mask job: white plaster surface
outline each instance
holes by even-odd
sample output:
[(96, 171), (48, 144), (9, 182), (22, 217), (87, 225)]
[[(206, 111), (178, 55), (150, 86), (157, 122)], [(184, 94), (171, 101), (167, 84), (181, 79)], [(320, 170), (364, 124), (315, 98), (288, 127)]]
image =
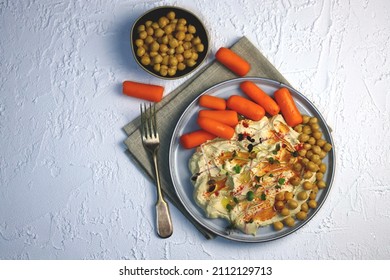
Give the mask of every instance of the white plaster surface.
[[(328, 0), (238, 1), (161, 1), (111, 0), (104, 1), (0, 0), (0, 259), (390, 259), (390, 96), (390, 0), (332, 1)], [(243, 244), (219, 238), (207, 242), (174, 206), (171, 210), (175, 231), (171, 238), (164, 240), (157, 238), (154, 227), (154, 213), (155, 189), (125, 153), (123, 125), (138, 116), (141, 101), (121, 95), (121, 81), (132, 80), (163, 85), (167, 94), (185, 80), (163, 81), (146, 74), (134, 63), (129, 46), (129, 31), (132, 23), (140, 14), (151, 8), (168, 3), (192, 10), (204, 20), (212, 38), (210, 62), (219, 46), (229, 46), (245, 34), (294, 86), (315, 103), (333, 129), (337, 158), (337, 172), (332, 190), (322, 209), (306, 226), (286, 238), (263, 244)]]

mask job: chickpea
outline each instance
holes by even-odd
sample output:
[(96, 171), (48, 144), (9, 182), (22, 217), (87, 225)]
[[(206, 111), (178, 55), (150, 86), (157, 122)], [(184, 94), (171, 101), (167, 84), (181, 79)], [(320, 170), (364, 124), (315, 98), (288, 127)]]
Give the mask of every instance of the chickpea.
[(279, 201), (283, 201), (285, 199), (284, 194), (284, 192), (280, 192), (275, 195), (275, 200)]
[(198, 36), (192, 39), (192, 44), (195, 45), (202, 43), (201, 42), (200, 37)]
[(177, 68), (175, 67), (172, 67), (168, 68), (168, 75), (170, 76), (174, 76), (176, 74)]
[(290, 184), (294, 186), (298, 186), (299, 185), (301, 180), (298, 176), (295, 176), (293, 177), (289, 180)]
[(153, 58), (158, 55), (158, 52), (156, 51), (151, 51), (149, 55), (151, 55), (149, 56)]
[(302, 132), (306, 134), (311, 134), (312, 131), (311, 130), (310, 126), (306, 125), (304, 126), (303, 127)]
[(137, 39), (135, 42), (135, 44), (137, 47), (141, 47), (144, 43), (145, 42), (141, 39)]
[(285, 206), (283, 201), (276, 201), (274, 205), (275, 209), (279, 211), (283, 209)]
[(145, 22), (145, 27), (150, 27), (151, 26), (153, 22), (150, 20), (149, 20)]
[(320, 127), (318, 123), (313, 123), (315, 124), (311, 124), (310, 126), (313, 132), (319, 131)]
[(282, 222), (276, 221), (278, 222), (274, 222), (273, 225), (274, 230), (278, 231), (282, 230), (284, 226)]
[(183, 18), (179, 18), (181, 19), (178, 19), (178, 23), (181, 24), (186, 25), (187, 24), (187, 20)]
[(288, 218), (284, 219), (284, 223), (285, 225), (290, 227), (294, 226), (295, 222), (295, 220), (291, 217), (286, 217)]
[(169, 45), (171, 48), (175, 48), (179, 45), (177, 39), (173, 38), (169, 40)]
[(285, 192), (285, 200), (288, 201), (293, 199), (293, 193), (291, 192)]
[(163, 61), (163, 57), (159, 54), (157, 54), (153, 59), (153, 63), (155, 64), (159, 64)]
[(303, 211), (301, 211), (296, 214), (296, 218), (301, 221), (305, 220), (307, 217), (307, 213)]
[(304, 179), (310, 179), (313, 175), (314, 174), (310, 171), (306, 171), (303, 176)]
[(325, 144), (327, 142), (323, 139), (319, 139), (316, 141), (316, 145), (322, 148)]
[(159, 72), (161, 67), (161, 64), (157, 63), (158, 64), (154, 64), (153, 67), (154, 71)]
[(309, 140), (310, 136), (306, 134), (300, 134), (298, 138), (300, 142), (307, 142)]
[(295, 163), (293, 166), (293, 170), (299, 172), (302, 170), (302, 165), (299, 163)]
[(163, 59), (161, 63), (163, 65), (167, 66), (169, 61), (169, 56), (165, 56), (164, 58), (163, 56)]
[(302, 116), (303, 122), (303, 124), (305, 124), (309, 123), (310, 117), (306, 115), (304, 115)]
[(303, 146), (304, 149), (309, 150), (311, 149), (312, 145), (308, 143), (305, 143)]
[(326, 165), (327, 164), (321, 163), (319, 166), (319, 171), (323, 173), (325, 173), (327, 168)]
[(145, 55), (143, 56), (142, 56), (141, 60), (141, 64), (145, 65), (145, 66), (150, 64), (151, 62), (150, 58), (148, 58), (150, 57)]
[(304, 157), (301, 161), (304, 166), (306, 166), (309, 161), (309, 159), (305, 158)]
[(306, 158), (310, 159), (314, 153), (313, 154), (312, 150), (310, 150), (306, 152)]
[(186, 62), (187, 66), (192, 67), (197, 63), (192, 59), (188, 59)]
[(175, 48), (169, 48), (167, 52), (168, 55), (173, 55), (175, 52)]
[(165, 35), (166, 34), (168, 35), (172, 33), (174, 29), (172, 25), (166, 25), (164, 28)]
[(187, 50), (191, 50), (192, 46), (191, 42), (184, 42), (183, 45), (184, 49)]
[(325, 145), (324, 143), (323, 149), (325, 152), (329, 152), (332, 148), (332, 145), (330, 143), (326, 143)]
[(302, 150), (298, 151), (298, 154), (302, 157), (304, 157), (306, 155), (307, 151), (306, 149), (300, 149)]
[(142, 57), (145, 53), (145, 49), (143, 47), (139, 47), (136, 52), (136, 53), (138, 57)]
[(322, 133), (320, 131), (317, 131), (313, 132), (313, 137), (317, 140), (321, 138), (322, 137)]
[(316, 186), (320, 189), (322, 189), (326, 187), (326, 183), (322, 180), (319, 180), (316, 185), (318, 185)]
[(175, 34), (175, 38), (180, 41), (184, 40), (185, 36), (185, 33), (183, 31), (179, 31)]
[(318, 181), (323, 179), (324, 175), (322, 172), (317, 172), (316, 174), (316, 178)]
[(280, 212), (281, 215), (284, 216), (288, 216), (290, 213), (289, 209), (285, 208), (283, 208)]
[(296, 126), (295, 125), (294, 129), (296, 132), (301, 133), (303, 129), (303, 126), (300, 124)]
[(310, 160), (314, 162), (315, 164), (316, 162), (316, 161), (320, 160), (320, 156), (317, 154), (313, 154), (310, 158)]
[(155, 42), (151, 43), (150, 48), (150, 50), (155, 52), (158, 51), (160, 46), (158, 42), (157, 44), (156, 40)]
[(197, 44), (196, 46), (196, 50), (199, 52), (203, 52), (204, 50), (204, 45), (200, 43), (201, 44)]
[(188, 32), (192, 34), (196, 33), (196, 29), (195, 26), (191, 25), (189, 25), (188, 28)]
[(150, 44), (153, 42), (154, 42), (154, 40), (152, 36), (147, 36), (145, 39), (145, 43), (149, 45)]
[(326, 152), (322, 150), (320, 153), (320, 158), (323, 159), (326, 157), (327, 153)]
[(139, 33), (139, 37), (140, 39), (144, 39), (148, 36), (146, 31), (144, 31), (146, 30), (142, 31)]
[(317, 207), (317, 202), (314, 200), (309, 200), (308, 203), (309, 208), (312, 208), (313, 209)]
[(306, 202), (302, 204), (301, 207), (301, 211), (306, 212), (307, 213), (309, 209), (308, 205)]
[(169, 71), (165, 68), (161, 68), (160, 71), (160, 75), (163, 76), (167, 76), (168, 72)]
[(317, 140), (313, 137), (310, 137), (308, 141), (307, 142), (312, 145), (314, 145), (316, 141)]
[(168, 50), (168, 48), (166, 44), (160, 44), (160, 45), (159, 49), (160, 53), (166, 53)]
[(317, 195), (317, 193), (315, 192), (311, 192), (309, 196), (310, 201), (311, 200), (315, 200)]
[(164, 28), (169, 22), (168, 18), (164, 16), (160, 18), (159, 17), (158, 23), (160, 28)]
[(316, 172), (318, 169), (318, 167), (314, 162), (310, 161), (307, 166), (307, 168), (310, 170), (308, 171)]
[(195, 60), (195, 62), (198, 58), (198, 53), (194, 53), (196, 52), (192, 53), (191, 59)]
[(176, 25), (176, 26), (175, 30), (178, 31), (184, 31), (185, 30), (185, 26), (183, 24), (179, 23)]
[(313, 188), (313, 184), (311, 182), (307, 181), (305, 181), (302, 186), (303, 188), (303, 189), (307, 190), (311, 190)]
[(171, 11), (167, 13), (166, 17), (170, 20), (171, 20), (175, 19), (175, 15), (176, 17), (175, 12)]
[(184, 61), (184, 56), (180, 53), (175, 55), (179, 63)]
[(158, 29), (159, 27), (159, 26), (157, 22), (153, 22), (151, 26), (153, 29)]
[(298, 206), (298, 204), (296, 200), (291, 199), (287, 201), (287, 207), (292, 210), (297, 208)]
[(145, 31), (146, 28), (145, 25), (141, 25), (139, 26), (138, 26), (137, 30), (139, 33)]
[(310, 117), (309, 123), (312, 124), (318, 123), (318, 119), (316, 117), (312, 117), (311, 119)]
[(183, 54), (184, 58), (187, 59), (191, 58), (192, 56), (192, 51), (190, 50), (185, 50)]
[(154, 33), (154, 29), (153, 28), (149, 26), (148, 28), (147, 26), (146, 33), (147, 31), (147, 35), (152, 36)]
[(177, 58), (173, 56), (174, 57), (170, 57), (169, 60), (168, 64), (171, 66), (177, 66), (178, 62)]
[(303, 191), (299, 192), (297, 196), (298, 200), (305, 200), (309, 197), (308, 196), (306, 191)]
[(180, 70), (181, 71), (185, 69), (186, 67), (186, 65), (184, 63), (180, 62), (177, 67), (179, 71)]

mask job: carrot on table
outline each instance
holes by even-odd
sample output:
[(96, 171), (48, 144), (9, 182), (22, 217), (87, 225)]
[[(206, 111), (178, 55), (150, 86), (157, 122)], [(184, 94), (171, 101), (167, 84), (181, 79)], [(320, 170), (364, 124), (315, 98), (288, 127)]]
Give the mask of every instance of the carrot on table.
[(302, 123), (303, 119), (302, 116), (297, 108), (295, 103), (291, 95), (290, 91), (286, 88), (281, 88), (275, 92), (274, 95), (275, 99), (279, 106), (286, 122), (289, 126), (295, 126), (301, 123)]
[(221, 47), (217, 52), (215, 55), (216, 59), (230, 70), (236, 74), (240, 76), (244, 76), (249, 72), (250, 68), (251, 68), (249, 63), (237, 54), (231, 50), (227, 48)]
[(254, 101), (265, 109), (266, 112), (273, 116), (279, 113), (280, 109), (280, 108), (276, 102), (267, 94), (259, 87), (254, 83), (250, 81), (245, 81), (240, 84), (240, 87), (242, 91)]
[(200, 110), (198, 116), (201, 117), (205, 117), (213, 119), (233, 127), (237, 125), (238, 123), (238, 115), (236, 111), (228, 110)]
[(156, 85), (149, 84), (145, 84), (131, 81), (124, 81), (123, 84), (123, 94), (133, 97), (139, 98), (154, 102), (158, 102), (162, 100), (163, 95), (164, 87)]
[(250, 100), (240, 96), (236, 95), (231, 95), (227, 101), (227, 107), (246, 117), (255, 121), (257, 121), (263, 118), (265, 114), (265, 110), (259, 105)]
[(183, 147), (187, 149), (190, 149), (198, 146), (204, 143), (208, 140), (213, 140), (216, 136), (206, 131), (202, 130), (197, 130), (192, 132), (184, 134), (180, 137), (180, 142)]
[(199, 104), (200, 106), (212, 109), (221, 110), (225, 110), (226, 108), (226, 103), (225, 99), (213, 96), (207, 95), (202, 95), (199, 99)]
[(210, 118), (202, 117), (198, 117), (197, 122), (200, 127), (206, 131), (219, 137), (227, 139), (231, 139), (233, 137), (234, 133), (235, 132), (233, 128), (225, 124)]

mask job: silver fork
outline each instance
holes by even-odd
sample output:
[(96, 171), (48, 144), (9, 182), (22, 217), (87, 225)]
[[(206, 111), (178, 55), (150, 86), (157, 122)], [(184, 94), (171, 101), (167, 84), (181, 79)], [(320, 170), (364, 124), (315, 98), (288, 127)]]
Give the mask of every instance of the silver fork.
[(156, 177), (157, 195), (156, 210), (157, 228), (157, 232), (159, 236), (163, 238), (167, 238), (171, 236), (173, 231), (173, 228), (168, 205), (164, 199), (161, 187), (159, 171), (158, 158), (158, 152), (160, 144), (159, 135), (157, 131), (157, 127), (155, 107), (154, 105), (149, 104), (149, 110), (147, 110), (146, 104), (141, 104), (140, 108), (141, 110), (141, 125), (142, 141), (145, 148), (151, 152), (153, 156), (154, 168)]

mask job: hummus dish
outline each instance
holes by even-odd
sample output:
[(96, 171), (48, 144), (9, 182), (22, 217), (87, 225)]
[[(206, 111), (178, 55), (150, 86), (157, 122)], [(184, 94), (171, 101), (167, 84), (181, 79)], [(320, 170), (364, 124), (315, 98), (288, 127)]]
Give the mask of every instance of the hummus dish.
[(215, 138), (206, 142), (199, 146), (189, 160), (189, 168), (192, 175), (191, 180), (194, 187), (194, 198), (196, 202), (204, 211), (207, 218), (222, 218), (227, 220), (232, 228), (238, 229), (246, 234), (255, 235), (260, 227), (272, 225), (275, 230), (281, 230), (284, 226), (293, 227), (296, 220), (305, 220), (309, 211), (317, 207), (316, 197), (319, 190), (326, 187), (323, 177), (327, 167), (322, 161), (332, 146), (322, 138), (317, 118), (303, 116), (303, 123), (293, 128), (287, 125), (281, 114), (271, 117), (264, 116), (259, 122), (247, 119), (241, 119), (235, 127), (234, 136), (230, 139)]

